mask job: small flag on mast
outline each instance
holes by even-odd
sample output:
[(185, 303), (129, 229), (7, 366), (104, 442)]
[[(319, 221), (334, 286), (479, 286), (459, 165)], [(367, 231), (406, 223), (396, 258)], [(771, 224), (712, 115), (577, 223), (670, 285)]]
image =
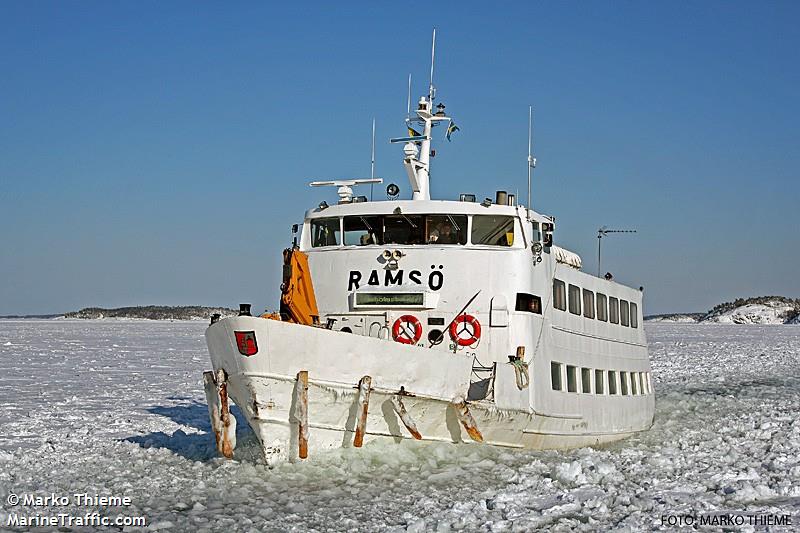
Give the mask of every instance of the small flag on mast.
[(409, 126), (406, 128), (408, 129), (408, 133), (410, 137), (420, 137), (422, 134), (418, 132)]
[(446, 134), (446, 140), (447, 138), (448, 142), (451, 141), (451, 134), (455, 132), (460, 130), (460, 128), (452, 121), (451, 121), (449, 126), (448, 126)]

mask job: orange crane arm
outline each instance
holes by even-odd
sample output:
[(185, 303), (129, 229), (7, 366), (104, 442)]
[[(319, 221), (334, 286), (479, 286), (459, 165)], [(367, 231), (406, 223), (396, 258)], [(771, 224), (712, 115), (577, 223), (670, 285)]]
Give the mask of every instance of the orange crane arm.
[(282, 292), (280, 306), (281, 319), (290, 322), (307, 325), (314, 325), (319, 324), (319, 316), (307, 255), (295, 247), (294, 249), (285, 249), (283, 253), (284, 258)]

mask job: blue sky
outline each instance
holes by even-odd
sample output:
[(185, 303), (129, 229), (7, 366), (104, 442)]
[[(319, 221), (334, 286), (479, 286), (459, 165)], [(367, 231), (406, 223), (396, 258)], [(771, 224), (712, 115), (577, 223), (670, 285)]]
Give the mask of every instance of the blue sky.
[(604, 265), (622, 282), (645, 287), (645, 313), (704, 310), (721, 301), (763, 293), (800, 297), (798, 202), (800, 198), (798, 4), (739, 2), (574, 2), (297, 4), (177, 2), (5, 2), (0, 2), (0, 249), (0, 314), (58, 312), (86, 307), (149, 304), (235, 305), (249, 300), (258, 309), (277, 306), (281, 249), (289, 243), (289, 225), (300, 221), (304, 210), (335, 193), (307, 187), (310, 180), (369, 175), (371, 117), (377, 120), (377, 172), (408, 190), (399, 148), (385, 141), (403, 133), (407, 75), (413, 72), (415, 97), (426, 91), (431, 27), (438, 29), (436, 81), (440, 97), (461, 128), (452, 143), (439, 144), (432, 186), (433, 197), (456, 198), (460, 191), (489, 197), (494, 189), (525, 190), (528, 104), (535, 107), (535, 209), (557, 216), (556, 242), (581, 254), (588, 271), (596, 270), (596, 229), (601, 226), (637, 228), (638, 234), (610, 236), (604, 243)]

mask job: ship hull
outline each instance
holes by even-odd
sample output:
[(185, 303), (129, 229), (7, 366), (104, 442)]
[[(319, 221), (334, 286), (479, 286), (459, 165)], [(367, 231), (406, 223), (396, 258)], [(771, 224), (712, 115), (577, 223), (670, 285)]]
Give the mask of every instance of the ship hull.
[[(227, 394), (239, 408), (259, 440), (267, 462), (312, 457), (321, 451), (375, 441), (398, 442), (407, 439), (456, 443), (477, 443), (514, 448), (558, 449), (601, 445), (625, 438), (648, 427), (649, 423), (634, 427), (596, 427), (579, 415), (550, 415), (537, 412), (532, 408), (520, 409), (501, 408), (489, 400), (465, 402), (473, 364), (471, 356), (411, 346), (369, 337), (253, 317), (236, 317), (223, 320), (209, 327), (206, 336), (215, 374), (223, 377)], [(237, 338), (252, 339), (252, 344), (237, 343)], [(368, 386), (359, 386), (366, 377)]]

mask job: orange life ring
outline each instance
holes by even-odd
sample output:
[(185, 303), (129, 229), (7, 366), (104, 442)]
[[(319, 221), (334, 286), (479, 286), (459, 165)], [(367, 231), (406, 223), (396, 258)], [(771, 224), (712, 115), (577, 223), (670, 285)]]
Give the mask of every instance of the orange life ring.
[[(414, 345), (420, 340), (422, 333), (422, 326), (419, 320), (414, 315), (402, 315), (393, 323), (392, 333), (393, 339), (398, 343)], [(413, 334), (409, 333), (408, 327), (413, 327)]]
[[(452, 340), (460, 346), (471, 346), (480, 339), (481, 333), (481, 327), (479, 321), (473, 315), (463, 314), (457, 317), (451, 324), (449, 330)], [(463, 336), (466, 333), (469, 337)]]

